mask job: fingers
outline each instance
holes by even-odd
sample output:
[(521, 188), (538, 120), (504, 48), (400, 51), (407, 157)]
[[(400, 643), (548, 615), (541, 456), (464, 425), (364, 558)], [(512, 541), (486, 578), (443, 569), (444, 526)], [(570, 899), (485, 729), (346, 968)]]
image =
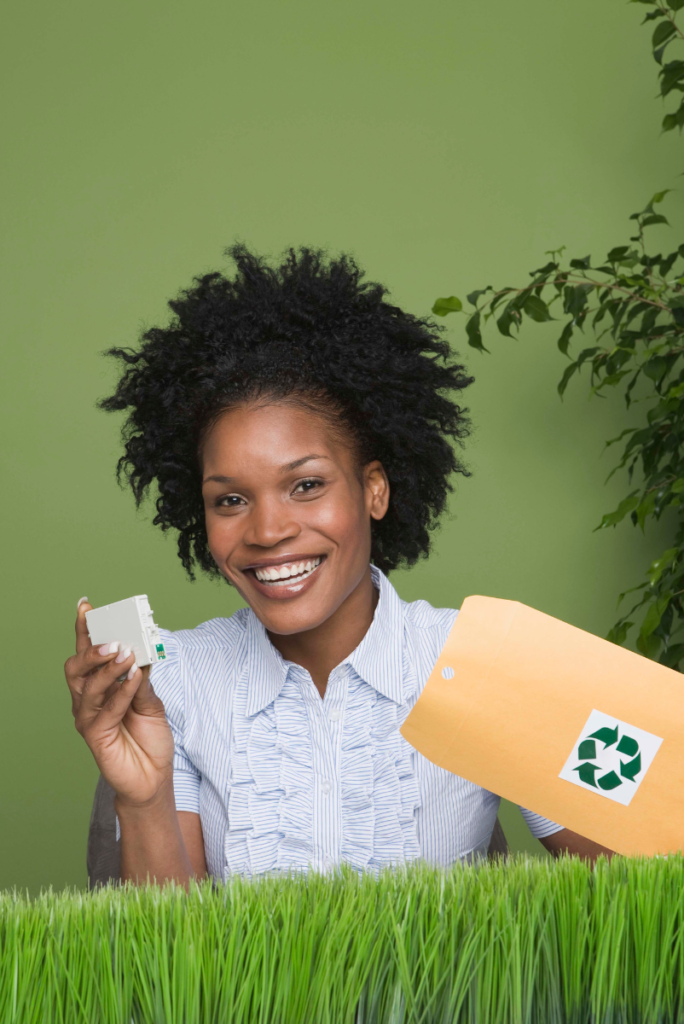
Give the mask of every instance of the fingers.
[[(96, 717), (111, 697), (124, 682), (130, 682), (139, 672), (133, 652), (128, 648), (117, 650), (118, 645), (106, 645), (116, 649), (105, 655), (100, 655), (98, 648), (93, 648), (93, 659), (99, 660), (100, 664), (96, 671), (91, 672), (82, 682), (80, 697), (75, 715), (76, 719), (76, 728), (81, 732)], [(84, 660), (90, 658), (90, 652), (80, 657)]]
[(119, 658), (122, 647), (117, 641), (113, 643), (97, 646), (90, 645), (87, 649), (68, 658), (64, 665), (66, 679), (73, 698), (80, 698), (86, 681), (101, 668), (114, 662)]
[(77, 641), (77, 653), (69, 658), (65, 664), (65, 673), (69, 684), (72, 689), (76, 688), (80, 692), (84, 679), (102, 666), (114, 660), (121, 661), (120, 654), (125, 647), (117, 641), (99, 645), (92, 645), (86, 631), (88, 639), (85, 647)]
[[(141, 669), (134, 664), (121, 683), (117, 683), (102, 705), (97, 714), (85, 728), (84, 734), (96, 724), (98, 731), (110, 729), (119, 724), (124, 717), (129, 707), (134, 703), (136, 713), (144, 713), (148, 708), (148, 713), (164, 717), (163, 706), (154, 693), (149, 682), (149, 665)], [(143, 694), (142, 701), (138, 699)], [(141, 702), (143, 707), (138, 706)]]
[(86, 611), (92, 610), (92, 606), (86, 597), (80, 599), (77, 606), (76, 631), (76, 649), (77, 653), (84, 653), (91, 644), (87, 628), (85, 616)]

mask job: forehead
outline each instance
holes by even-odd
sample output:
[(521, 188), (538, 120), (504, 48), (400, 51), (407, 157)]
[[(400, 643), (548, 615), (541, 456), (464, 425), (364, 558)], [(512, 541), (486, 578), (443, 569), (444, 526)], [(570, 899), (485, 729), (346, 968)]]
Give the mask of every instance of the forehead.
[(232, 464), (240, 469), (278, 467), (312, 454), (324, 456), (337, 462), (344, 462), (349, 457), (348, 448), (326, 417), (306, 407), (286, 402), (244, 404), (222, 413), (207, 435), (202, 449), (204, 474)]

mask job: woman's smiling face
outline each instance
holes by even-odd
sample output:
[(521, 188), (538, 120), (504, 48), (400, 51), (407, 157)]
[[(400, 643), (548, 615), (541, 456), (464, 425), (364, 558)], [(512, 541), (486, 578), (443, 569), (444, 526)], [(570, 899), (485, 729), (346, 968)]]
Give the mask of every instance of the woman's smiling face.
[(361, 467), (351, 442), (344, 442), (343, 428), (334, 431), (327, 419), (304, 406), (276, 401), (240, 405), (223, 413), (208, 433), (203, 444), (203, 494), (209, 549), (220, 571), (235, 587), (269, 631), (283, 635), (314, 629), (335, 613), (368, 573), (371, 547), (371, 518), (382, 519), (388, 507), (389, 487), (381, 462), (375, 461)]

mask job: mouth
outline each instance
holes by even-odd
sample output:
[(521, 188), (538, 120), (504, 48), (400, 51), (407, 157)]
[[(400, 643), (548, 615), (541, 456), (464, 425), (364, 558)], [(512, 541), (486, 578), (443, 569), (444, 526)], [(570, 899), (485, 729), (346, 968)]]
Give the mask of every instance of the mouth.
[(250, 576), (257, 590), (266, 596), (273, 597), (290, 597), (297, 596), (308, 589), (309, 584), (317, 575), (326, 559), (326, 555), (315, 556), (289, 560), (285, 562), (269, 563), (247, 568), (242, 571)]
[(291, 581), (296, 582), (304, 579), (312, 574), (322, 562), (322, 556), (311, 559), (307, 559), (302, 561), (270, 566), (252, 570), (257, 580), (269, 586), (280, 586)]

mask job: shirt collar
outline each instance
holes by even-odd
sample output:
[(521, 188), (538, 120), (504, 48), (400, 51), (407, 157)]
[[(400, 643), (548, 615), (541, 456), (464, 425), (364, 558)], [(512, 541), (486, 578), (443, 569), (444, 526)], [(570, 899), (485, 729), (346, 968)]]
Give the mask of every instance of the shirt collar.
[(247, 689), (246, 715), (250, 716), (264, 709), (278, 696), (285, 682), (291, 663), (287, 662), (269, 640), (266, 629), (250, 607), (247, 618), (247, 656), (246, 663), (249, 674), (249, 681)]
[[(385, 696), (397, 703), (403, 701), (403, 603), (387, 577), (375, 565), (370, 566), (374, 586), (380, 591), (372, 623), (359, 645), (345, 660), (363, 680)], [(247, 625), (248, 641), (247, 659), (250, 675), (247, 697), (246, 714), (251, 716), (262, 710), (280, 694), (292, 663), (285, 660), (269, 639), (264, 626), (249, 608)]]
[(403, 699), (403, 643), (404, 639), (403, 602), (386, 576), (377, 567), (370, 565), (374, 584), (379, 589), (379, 597), (372, 622), (362, 641), (346, 660), (363, 680), (385, 696), (397, 703), (401, 703)]

